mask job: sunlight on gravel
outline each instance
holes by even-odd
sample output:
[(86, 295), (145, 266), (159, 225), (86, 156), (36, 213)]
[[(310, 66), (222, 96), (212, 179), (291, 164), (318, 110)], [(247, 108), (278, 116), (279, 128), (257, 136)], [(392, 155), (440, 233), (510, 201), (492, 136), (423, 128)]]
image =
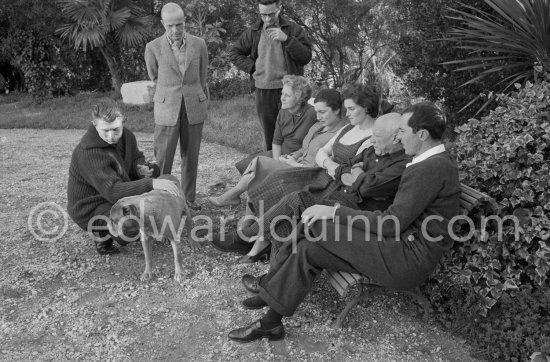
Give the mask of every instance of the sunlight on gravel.
[[(83, 134), (83, 130), (1, 130), (0, 134), (0, 158), (3, 168), (0, 195), (0, 223), (3, 229), (0, 238), (0, 259), (3, 271), (0, 275), (0, 360), (85, 360), (89, 361), (124, 360), (255, 360), (438, 361), (469, 361), (468, 346), (440, 329), (433, 320), (423, 322), (419, 306), (400, 295), (375, 296), (368, 305), (357, 306), (350, 314), (342, 330), (331, 329), (330, 325), (344, 306), (344, 302), (320, 277), (314, 290), (293, 317), (284, 319), (287, 339), (277, 342), (262, 341), (243, 345), (228, 341), (227, 333), (260, 317), (262, 312), (245, 311), (238, 303), (248, 296), (239, 281), (244, 272), (257, 275), (267, 271), (267, 264), (237, 265), (235, 255), (220, 253), (204, 242), (200, 251), (192, 253), (183, 239), (182, 258), (186, 278), (179, 284), (172, 279), (174, 271), (172, 249), (168, 243), (156, 242), (153, 246), (154, 271), (151, 282), (142, 283), (138, 280), (145, 264), (140, 243), (125, 246), (118, 256), (98, 257), (90, 239), (69, 219), (66, 225), (62, 211), (66, 208), (66, 186), (71, 152)], [(232, 149), (203, 142), (201, 149), (197, 199), (204, 207), (199, 213), (217, 220), (222, 217), (243, 215), (243, 205), (236, 209), (212, 209), (205, 200), (212, 190), (217, 194), (236, 183), (239, 175), (233, 164), (244, 156)], [(148, 158), (152, 156), (152, 134), (138, 134), (138, 142)], [(39, 204), (50, 208), (38, 219), (28, 219)], [(48, 230), (40, 232), (34, 227), (38, 220)], [(63, 234), (55, 241), (48, 241), (56, 232)], [(179, 163), (175, 163), (174, 174), (179, 176)]]

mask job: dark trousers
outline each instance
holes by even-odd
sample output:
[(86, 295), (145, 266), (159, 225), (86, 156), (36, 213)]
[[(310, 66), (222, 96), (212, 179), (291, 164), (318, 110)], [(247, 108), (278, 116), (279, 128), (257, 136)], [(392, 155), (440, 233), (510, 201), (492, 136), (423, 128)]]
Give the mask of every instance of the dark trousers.
[(285, 242), (272, 259), (269, 272), (261, 278), (259, 295), (270, 307), (283, 316), (291, 316), (309, 293), (317, 276), (321, 273), (323, 269), (346, 271), (352, 273), (359, 273), (350, 262), (323, 247), (322, 242), (313, 242), (302, 239), (298, 239), (295, 252), (293, 252), (294, 246), (292, 242)]
[(273, 137), (277, 118), (281, 105), (281, 93), (282, 89), (262, 89), (256, 88), (255, 95), (257, 112), (263, 129), (266, 146), (266, 150), (271, 150), (272, 148)]
[[(419, 285), (428, 278), (441, 258), (442, 252), (435, 243), (430, 243), (418, 237), (408, 240), (401, 240), (399, 236), (380, 236), (356, 227), (348, 228), (344, 225), (336, 225), (331, 221), (315, 222), (313, 227), (298, 234), (297, 243), (286, 242), (273, 257), (268, 274), (260, 279), (260, 296), (269, 306), (282, 315), (290, 317), (310, 291), (317, 276), (323, 269), (342, 271), (362, 274), (368, 277), (373, 283), (399, 289), (410, 289)], [(304, 235), (310, 235), (313, 239), (308, 240)]]
[(196, 193), (196, 184), (200, 146), (202, 135), (203, 123), (191, 125), (188, 122), (188, 118), (183, 98), (178, 121), (175, 126), (167, 126), (155, 125), (154, 134), (154, 154), (162, 174), (171, 174), (176, 149), (179, 138), (180, 145), (181, 167), (181, 187), (188, 201), (194, 202)]
[[(262, 236), (271, 243), (271, 265), (274, 261), (274, 257), (283, 243), (281, 241), (291, 237), (292, 232), (297, 233), (300, 231), (295, 226), (300, 225), (299, 220), (303, 212), (309, 207), (318, 204), (330, 206), (334, 206), (336, 203), (356, 209), (360, 208), (353, 200), (353, 196), (339, 191), (335, 191), (327, 198), (323, 198), (322, 192), (296, 191), (284, 196), (281, 200), (262, 215), (258, 215), (258, 223), (254, 223), (243, 228), (242, 233), (246, 236), (250, 237), (259, 235)], [(263, 235), (259, 234), (262, 227)], [(293, 219), (292, 223), (289, 219)], [(289, 218), (282, 218), (285, 216)]]

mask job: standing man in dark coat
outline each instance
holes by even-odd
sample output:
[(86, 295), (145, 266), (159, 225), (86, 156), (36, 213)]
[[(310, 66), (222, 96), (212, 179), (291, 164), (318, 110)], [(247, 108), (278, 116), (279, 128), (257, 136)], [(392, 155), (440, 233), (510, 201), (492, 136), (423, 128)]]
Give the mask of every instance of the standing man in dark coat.
[(267, 150), (271, 148), (277, 115), (281, 107), (282, 77), (287, 74), (296, 75), (304, 75), (304, 66), (310, 62), (312, 55), (312, 46), (303, 29), (298, 25), (287, 18), (281, 15), (281, 0), (257, 0), (261, 20), (248, 28), (240, 37), (230, 51), (230, 59), (236, 67), (250, 75), (252, 86), (255, 90), (257, 112), (262, 126)]
[(398, 138), (403, 145), (406, 154), (414, 156), (403, 173), (398, 191), (392, 204), (384, 211), (362, 211), (343, 206), (314, 205), (302, 212), (301, 221), (306, 225), (312, 227), (313, 239), (306, 233), (299, 239), (295, 251), (291, 242), (285, 243), (276, 255), (268, 274), (254, 283), (243, 279), (246, 289), (258, 294), (242, 302), (246, 309), (270, 308), (262, 318), (246, 327), (233, 330), (229, 334), (230, 339), (240, 342), (249, 342), (263, 338), (274, 340), (283, 338), (285, 334), (281, 320), (283, 316), (291, 316), (310, 291), (317, 276), (324, 269), (364, 274), (378, 284), (395, 288), (412, 288), (422, 283), (436, 267), (444, 252), (450, 249), (453, 243), (449, 230), (450, 222), (459, 212), (459, 199), (461, 191), (456, 164), (443, 145), (441, 139), (446, 126), (443, 114), (433, 103), (419, 103), (404, 112)]
[(181, 169), (181, 186), (190, 208), (197, 210), (201, 207), (195, 203), (198, 162), (203, 125), (207, 117), (207, 106), (208, 102), (207, 79), (208, 57), (206, 44), (204, 40), (185, 32), (185, 15), (180, 6), (174, 3), (166, 3), (161, 10), (161, 21), (166, 31), (163, 35), (148, 43), (145, 50), (145, 60), (149, 77), (156, 83), (156, 89), (154, 97), (154, 116), (155, 120), (154, 141), (154, 155), (163, 174), (170, 174), (178, 141), (180, 142)]

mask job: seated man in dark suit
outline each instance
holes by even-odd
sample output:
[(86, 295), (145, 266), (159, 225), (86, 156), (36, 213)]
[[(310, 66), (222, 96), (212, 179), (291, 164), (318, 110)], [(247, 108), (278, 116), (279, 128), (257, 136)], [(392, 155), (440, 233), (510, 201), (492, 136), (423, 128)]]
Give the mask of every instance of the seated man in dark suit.
[(344, 271), (366, 275), (378, 284), (395, 288), (412, 288), (422, 283), (433, 271), (444, 252), (452, 247), (453, 241), (448, 232), (449, 221), (459, 213), (460, 185), (456, 163), (446, 151), (441, 139), (446, 126), (443, 113), (433, 103), (419, 103), (404, 112), (398, 137), (408, 155), (414, 156), (402, 176), (398, 191), (392, 204), (384, 211), (364, 211), (342, 206), (313, 205), (302, 213), (301, 220), (308, 228), (298, 237), (297, 246), (289, 242), (284, 244), (275, 256), (269, 272), (258, 281), (242, 280), (246, 288), (258, 294), (242, 302), (247, 309), (269, 308), (268, 312), (259, 320), (245, 327), (229, 332), (229, 339), (240, 342), (248, 342), (262, 338), (273, 340), (284, 338), (282, 316), (291, 316), (310, 291), (317, 276), (323, 269)]
[[(68, 212), (74, 222), (84, 230), (89, 232), (95, 242), (97, 251), (100, 255), (117, 253), (118, 249), (113, 246), (113, 236), (109, 233), (107, 222), (112, 205), (124, 197), (138, 195), (156, 189), (165, 190), (178, 196), (178, 188), (172, 181), (164, 179), (151, 179), (161, 174), (157, 165), (146, 165), (143, 153), (139, 151), (135, 136), (130, 130), (123, 127), (124, 117), (115, 102), (98, 104), (94, 107), (92, 113), (92, 121), (87, 131), (73, 152), (69, 172), (68, 189)], [(117, 242), (122, 245), (132, 238), (116, 238)]]

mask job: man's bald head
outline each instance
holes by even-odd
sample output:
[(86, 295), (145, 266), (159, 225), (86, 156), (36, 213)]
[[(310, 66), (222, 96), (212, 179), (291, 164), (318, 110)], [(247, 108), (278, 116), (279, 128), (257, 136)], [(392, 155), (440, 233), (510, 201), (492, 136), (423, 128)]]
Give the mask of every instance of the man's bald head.
[(401, 123), (401, 113), (392, 112), (383, 115), (377, 118), (372, 129), (373, 134), (372, 138), (375, 151), (377, 155), (382, 155), (395, 152), (401, 149), (402, 145), (396, 140), (396, 136), (399, 130)]
[(179, 16), (184, 17), (184, 13), (183, 10), (178, 4), (174, 3), (167, 3), (162, 7), (161, 12), (161, 19), (164, 19), (163, 20), (168, 16)]
[(383, 115), (379, 117), (375, 120), (375, 123), (373, 128), (377, 128), (383, 131), (391, 133), (395, 132), (399, 129), (401, 122), (401, 114), (396, 112), (392, 112)]
[(183, 38), (185, 27), (185, 17), (184, 13), (182, 9), (178, 4), (172, 3), (168, 3), (163, 6), (161, 13), (161, 22), (166, 30), (166, 34), (170, 41), (174, 43), (179, 44)]

